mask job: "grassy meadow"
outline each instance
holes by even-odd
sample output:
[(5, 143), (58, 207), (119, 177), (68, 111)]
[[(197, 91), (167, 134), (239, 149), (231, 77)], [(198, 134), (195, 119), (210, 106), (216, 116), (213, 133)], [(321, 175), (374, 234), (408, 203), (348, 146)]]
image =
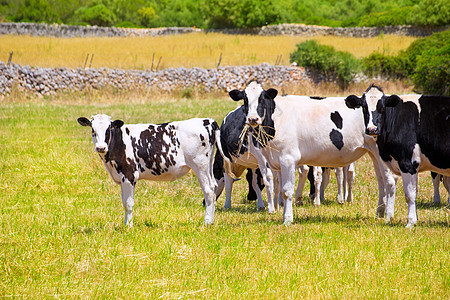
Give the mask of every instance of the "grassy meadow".
[[(120, 187), (113, 183), (93, 149), (90, 131), (76, 123), (77, 117), (105, 113), (129, 123), (140, 122), (156, 123), (207, 115), (221, 122), (226, 113), (235, 108), (236, 103), (224, 97), (208, 96), (190, 98), (160, 97), (144, 92), (117, 92), (86, 91), (40, 98), (19, 93), (0, 99), (0, 289), (0, 298), (126, 298), (159, 299), (199, 298), (212, 299), (260, 298), (265, 299), (333, 298), (396, 299), (448, 299), (450, 295), (450, 244), (449, 209), (444, 202), (439, 206), (432, 206), (433, 190), (429, 173), (421, 173), (418, 200), (418, 224), (412, 230), (406, 229), (406, 206), (400, 180), (397, 186), (396, 217), (390, 225), (375, 217), (378, 193), (373, 169), (367, 155), (357, 163), (353, 205), (338, 205), (335, 200), (336, 186), (334, 175), (326, 193), (326, 201), (319, 207), (314, 207), (311, 201), (294, 208), (294, 223), (288, 227), (282, 226), (282, 211), (272, 215), (256, 210), (256, 203), (246, 203), (246, 184), (243, 179), (234, 185), (231, 210), (224, 211), (224, 195), (218, 199), (215, 224), (208, 227), (203, 226), (204, 211), (201, 191), (193, 173), (175, 182), (138, 182), (135, 195), (134, 226), (131, 230), (123, 226), (123, 210), (120, 198)], [(446, 200), (447, 192), (441, 186), (441, 194)]]
[[(274, 64), (281, 55), (280, 65), (289, 65), (289, 56), (296, 48), (296, 44), (300, 43), (309, 39), (315, 39), (321, 44), (334, 46), (337, 50), (350, 52), (358, 58), (367, 56), (373, 52), (395, 55), (398, 51), (406, 49), (416, 38), (403, 36), (385, 35), (372, 38), (362, 38), (327, 36), (306, 37), (290, 36), (263, 36), (241, 35), (227, 35), (215, 33), (194, 33), (190, 34), (157, 37), (95, 38), (65, 38), (0, 35), (0, 60), (6, 62), (11, 51), (15, 51), (12, 60), (16, 64), (44, 67), (66, 67), (75, 68), (84, 66), (87, 54), (94, 54), (92, 61), (92, 68), (104, 67), (128, 69), (151, 69), (153, 60), (154, 70), (161, 59), (159, 69), (174, 67), (190, 67), (213, 68), (217, 66), (220, 56), (222, 55), (221, 66), (238, 65), (251, 65), (265, 63)], [(91, 55), (86, 65), (90, 66)]]

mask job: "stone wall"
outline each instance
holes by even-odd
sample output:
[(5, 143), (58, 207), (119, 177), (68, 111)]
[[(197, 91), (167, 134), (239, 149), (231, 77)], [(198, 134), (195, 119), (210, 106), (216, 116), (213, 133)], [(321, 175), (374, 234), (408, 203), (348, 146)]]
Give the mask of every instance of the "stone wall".
[(0, 35), (10, 34), (19, 35), (45, 36), (64, 37), (99, 37), (156, 36), (197, 32), (219, 32), (227, 34), (243, 34), (266, 35), (295, 35), (302, 36), (329, 35), (359, 37), (373, 37), (382, 33), (386, 34), (390, 34), (414, 36), (426, 36), (438, 31), (449, 29), (450, 26), (440, 27), (420, 27), (407, 25), (399, 26), (371, 27), (331, 27), (297, 24), (285, 24), (265, 26), (261, 28), (243, 29), (205, 30), (188, 27), (149, 28), (147, 29), (124, 28), (89, 26), (75, 26), (52, 24), (54, 25), (27, 23), (0, 23)]
[(13, 86), (17, 86), (19, 90), (45, 95), (51, 94), (61, 91), (76, 91), (90, 88), (97, 89), (104, 87), (112, 87), (120, 89), (139, 88), (154, 88), (164, 91), (170, 91), (189, 88), (198, 88), (207, 92), (214, 91), (228, 91), (232, 89), (245, 87), (250, 80), (256, 80), (268, 86), (279, 87), (284, 85), (310, 79), (308, 74), (302, 67), (288, 66), (274, 66), (267, 64), (252, 66), (237, 66), (221, 67), (213, 69), (189, 68), (171, 68), (158, 71), (125, 70), (104, 68), (95, 69), (45, 68), (32, 67), (13, 64), (7, 65), (0, 61), (0, 96), (9, 94)]

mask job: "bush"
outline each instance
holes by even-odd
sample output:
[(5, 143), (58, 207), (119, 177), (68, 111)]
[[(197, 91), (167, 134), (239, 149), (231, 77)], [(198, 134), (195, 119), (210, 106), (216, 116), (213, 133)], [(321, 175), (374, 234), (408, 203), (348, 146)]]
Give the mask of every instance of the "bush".
[(341, 87), (345, 88), (354, 77), (354, 76), (358, 71), (360, 67), (359, 61), (352, 55), (346, 52), (337, 51), (331, 46), (320, 45), (314, 40), (310, 40), (297, 45), (297, 50), (290, 54), (290, 59), (291, 63), (294, 62), (301, 66), (310, 68), (323, 74), (328, 77), (336, 77), (338, 80)]
[(113, 26), (116, 21), (116, 17), (114, 13), (103, 4), (98, 4), (91, 7), (82, 7), (78, 9), (75, 13), (80, 23), (86, 23), (91, 25), (104, 26)]
[(360, 22), (359, 22), (358, 26), (375, 27), (390, 26), (399, 25), (410, 24), (411, 20), (411, 16), (413, 12), (414, 8), (411, 6), (405, 6), (407, 7), (395, 8), (385, 12), (380, 12), (372, 13), (361, 18)]
[(449, 95), (450, 79), (450, 40), (442, 47), (431, 47), (420, 54), (416, 59), (416, 66), (412, 75), (412, 79), (415, 86), (416, 90), (426, 94)]
[(362, 59), (361, 62), (363, 71), (366, 75), (370, 77), (381, 76), (387, 78), (398, 79), (407, 78), (411, 72), (412, 66), (410, 61), (408, 57), (404, 53), (397, 56), (390, 56), (384, 55), (380, 53), (374, 53)]

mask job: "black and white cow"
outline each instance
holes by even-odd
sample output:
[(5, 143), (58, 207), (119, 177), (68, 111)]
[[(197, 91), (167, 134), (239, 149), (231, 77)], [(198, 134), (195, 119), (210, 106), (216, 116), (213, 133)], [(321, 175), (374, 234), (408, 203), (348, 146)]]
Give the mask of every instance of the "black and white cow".
[(361, 112), (348, 109), (342, 97), (327, 98), (322, 101), (317, 101), (311, 97), (290, 95), (277, 97), (277, 90), (273, 89), (264, 90), (259, 83), (252, 82), (243, 90), (233, 90), (229, 94), (234, 101), (244, 100), (244, 109), (246, 117), (244, 122), (252, 127), (253, 133), (249, 133), (249, 151), (258, 159), (259, 165), (268, 164), (271, 169), (280, 172), (281, 182), (281, 193), (284, 200), (284, 224), (290, 224), (293, 220), (292, 200), (295, 186), (295, 171), (297, 167), (303, 164), (328, 167), (342, 167), (348, 165), (367, 153), (371, 156), (374, 164), (379, 186), (379, 206), (377, 211), (379, 216), (383, 216), (387, 197), (395, 197), (395, 180), (388, 168), (384, 165), (379, 157), (375, 140), (365, 133), (365, 121)]
[[(214, 174), (218, 184), (218, 188), (216, 191), (217, 198), (225, 187), (225, 201), (224, 208), (231, 209), (231, 198), (232, 188), (235, 177), (240, 177), (246, 169), (251, 169), (254, 173), (258, 167), (258, 161), (253, 155), (248, 152), (247, 143), (247, 139), (241, 138), (241, 133), (245, 125), (244, 121), (246, 116), (244, 111), (244, 107), (240, 106), (227, 114), (220, 127), (221, 146), (225, 157), (231, 162), (231, 168), (232, 174), (228, 174), (224, 169), (220, 169), (223, 162), (222, 156), (216, 154), (214, 165), (215, 170)], [(261, 210), (265, 208), (261, 193), (261, 184), (266, 185), (273, 180), (272, 174), (268, 170), (264, 171), (269, 174), (262, 178), (262, 182), (258, 182), (258, 176), (251, 177), (251, 183), (253, 190), (256, 194), (257, 202), (257, 208)], [(273, 190), (266, 189), (268, 199), (273, 198)], [(275, 212), (274, 207), (269, 205), (268, 210), (269, 214)]]
[[(152, 124), (125, 124), (120, 120), (112, 121), (109, 116), (103, 114), (93, 115), (90, 120), (84, 117), (77, 118), (80, 125), (91, 127), (92, 139), (94, 143), (95, 150), (99, 155), (114, 182), (121, 185), (122, 202), (125, 212), (125, 225), (133, 226), (132, 211), (134, 204), (134, 193), (136, 181), (143, 179), (158, 181), (171, 181), (182, 177), (192, 169), (196, 174), (203, 193), (206, 204), (205, 225), (214, 223), (215, 203), (215, 195), (216, 183), (213, 176), (213, 163), (216, 141), (220, 141), (220, 134), (218, 124), (212, 119), (207, 118), (203, 119), (199, 118), (156, 125)], [(221, 150), (220, 143), (217, 143), (220, 152)]]
[[(418, 173), (429, 170), (450, 177), (450, 97), (440, 96), (406, 95), (401, 96), (395, 95), (385, 95), (381, 92), (375, 104), (368, 101), (365, 96), (359, 97), (352, 95), (345, 100), (350, 108), (363, 108), (367, 122), (367, 132), (376, 137), (380, 155), (383, 160), (394, 173), (402, 176), (405, 195), (408, 205), (408, 227), (413, 226), (417, 221), (416, 202)], [(389, 217), (393, 217), (394, 201), (388, 204)], [(369, 89), (382, 91), (380, 88), (373, 86)]]

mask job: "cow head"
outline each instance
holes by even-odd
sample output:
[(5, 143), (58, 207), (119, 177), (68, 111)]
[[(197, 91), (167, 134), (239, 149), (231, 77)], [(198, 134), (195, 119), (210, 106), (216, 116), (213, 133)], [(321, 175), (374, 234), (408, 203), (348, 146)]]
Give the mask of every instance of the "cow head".
[(108, 151), (108, 147), (111, 137), (111, 129), (115, 128), (119, 128), (125, 123), (120, 120), (116, 120), (111, 123), (111, 117), (103, 114), (99, 114), (91, 117), (91, 120), (84, 117), (77, 118), (78, 123), (83, 126), (87, 126), (91, 127), (92, 139), (94, 143), (94, 150), (100, 154), (106, 154)]
[(264, 90), (259, 83), (253, 81), (248, 85), (244, 91), (237, 90), (233, 90), (229, 92), (230, 97), (235, 101), (244, 100), (244, 112), (246, 115), (246, 123), (253, 127), (257, 127), (262, 124), (265, 118), (273, 113), (275, 106), (274, 98), (277, 96), (278, 91), (271, 88), (267, 90)]
[(377, 136), (378, 132), (377, 127), (380, 121), (380, 115), (377, 109), (378, 104), (385, 95), (381, 88), (373, 84), (371, 84), (367, 90), (363, 93), (362, 98), (352, 94), (345, 99), (346, 105), (350, 108), (355, 109), (361, 107), (364, 115), (364, 120), (366, 128), (366, 134), (373, 136)]

